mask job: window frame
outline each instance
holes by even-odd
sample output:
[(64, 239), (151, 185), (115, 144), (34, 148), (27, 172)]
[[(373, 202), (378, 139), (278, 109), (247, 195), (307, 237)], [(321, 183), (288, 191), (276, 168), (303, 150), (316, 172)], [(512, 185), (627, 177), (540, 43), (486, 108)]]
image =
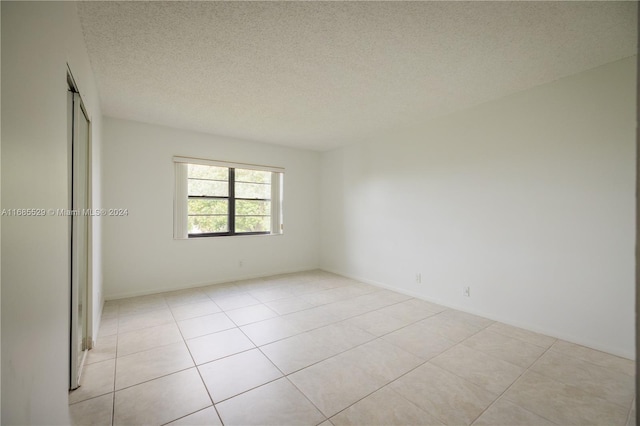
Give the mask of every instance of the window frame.
[[(194, 233), (188, 233), (188, 238), (216, 237), (221, 236), (252, 235), (260, 235), (271, 234), (271, 230), (267, 231), (239, 232), (236, 231), (236, 201), (240, 200), (255, 201), (266, 201), (271, 202), (272, 198), (241, 198), (235, 196), (235, 188), (236, 180), (235, 175), (236, 167), (227, 167), (228, 175), (227, 184), (228, 182), (228, 196), (195, 196), (187, 194), (188, 199), (227, 200), (228, 205), (227, 212), (227, 223), (228, 231), (224, 232)], [(244, 169), (248, 171), (253, 169)], [(267, 217), (271, 218), (271, 214)]]
[[(284, 168), (269, 166), (265, 166), (209, 160), (175, 156), (173, 160), (175, 165), (176, 188), (174, 202), (174, 239), (195, 239), (211, 237), (261, 235), (282, 235), (284, 228), (282, 217), (283, 191), (283, 182)], [(188, 220), (189, 214), (188, 202), (191, 199), (227, 200), (227, 232), (188, 233)], [(188, 170), (188, 164), (212, 166), (226, 168), (228, 172), (228, 196), (189, 195), (188, 186), (189, 179)], [(237, 232), (235, 228), (236, 220), (236, 201), (246, 201), (255, 201), (270, 202), (270, 229), (266, 231)], [(240, 198), (235, 196), (236, 190), (236, 169), (272, 172), (270, 185), (271, 189), (270, 198)], [(185, 166), (181, 170), (180, 165)]]

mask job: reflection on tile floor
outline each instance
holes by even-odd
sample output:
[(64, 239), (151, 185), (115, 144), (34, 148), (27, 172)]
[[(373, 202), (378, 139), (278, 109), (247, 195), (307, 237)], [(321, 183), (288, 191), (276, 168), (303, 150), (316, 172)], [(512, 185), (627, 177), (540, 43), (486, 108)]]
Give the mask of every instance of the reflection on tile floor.
[(75, 425), (223, 425), (496, 425), (635, 425), (634, 362), (556, 339), (450, 309), (322, 271), (316, 270), (106, 302), (96, 347), (89, 353), (80, 388), (70, 394), (70, 417)]

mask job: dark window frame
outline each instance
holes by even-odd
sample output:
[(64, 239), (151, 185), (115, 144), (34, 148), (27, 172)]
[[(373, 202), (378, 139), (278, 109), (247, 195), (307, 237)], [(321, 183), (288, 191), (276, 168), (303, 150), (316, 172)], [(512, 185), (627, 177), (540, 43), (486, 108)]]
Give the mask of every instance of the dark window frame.
[[(245, 232), (235, 232), (235, 213), (236, 207), (235, 205), (237, 200), (258, 201), (267, 201), (271, 202), (272, 198), (239, 198), (235, 197), (235, 186), (236, 182), (235, 177), (235, 167), (226, 167), (228, 170), (228, 196), (204, 196), (202, 195), (194, 196), (187, 194), (188, 199), (227, 200), (228, 204), (227, 216), (228, 218), (228, 231), (224, 232), (202, 233), (188, 233), (188, 238), (216, 237), (225, 236), (265, 235), (271, 234), (271, 230), (267, 231)], [(187, 217), (194, 216), (189, 214), (187, 213)], [(187, 177), (187, 182), (192, 178)], [(213, 215), (204, 215), (207, 216), (215, 216)], [(267, 216), (271, 218), (271, 214)]]

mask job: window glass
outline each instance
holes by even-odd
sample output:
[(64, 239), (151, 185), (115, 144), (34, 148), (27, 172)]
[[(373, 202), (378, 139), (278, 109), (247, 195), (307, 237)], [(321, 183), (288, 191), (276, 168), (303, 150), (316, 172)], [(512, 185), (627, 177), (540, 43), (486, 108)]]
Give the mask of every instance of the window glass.
[[(174, 159), (177, 168), (176, 203), (175, 215), (183, 217), (174, 219), (174, 235), (178, 238), (247, 234), (282, 234), (281, 192), (282, 184), (282, 173), (244, 168), (227, 167), (201, 164), (193, 164)], [(277, 224), (273, 223), (272, 214), (275, 218)]]

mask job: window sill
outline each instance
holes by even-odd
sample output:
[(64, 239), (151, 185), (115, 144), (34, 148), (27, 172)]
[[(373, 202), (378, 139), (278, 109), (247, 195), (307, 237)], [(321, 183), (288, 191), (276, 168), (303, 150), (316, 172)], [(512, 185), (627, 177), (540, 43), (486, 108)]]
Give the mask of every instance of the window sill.
[(249, 234), (241, 235), (243, 234), (229, 235), (205, 236), (200, 237), (178, 238), (173, 238), (174, 241), (183, 241), (214, 240), (230, 238), (255, 238), (274, 237), (283, 236), (285, 233), (280, 233), (278, 234)]

